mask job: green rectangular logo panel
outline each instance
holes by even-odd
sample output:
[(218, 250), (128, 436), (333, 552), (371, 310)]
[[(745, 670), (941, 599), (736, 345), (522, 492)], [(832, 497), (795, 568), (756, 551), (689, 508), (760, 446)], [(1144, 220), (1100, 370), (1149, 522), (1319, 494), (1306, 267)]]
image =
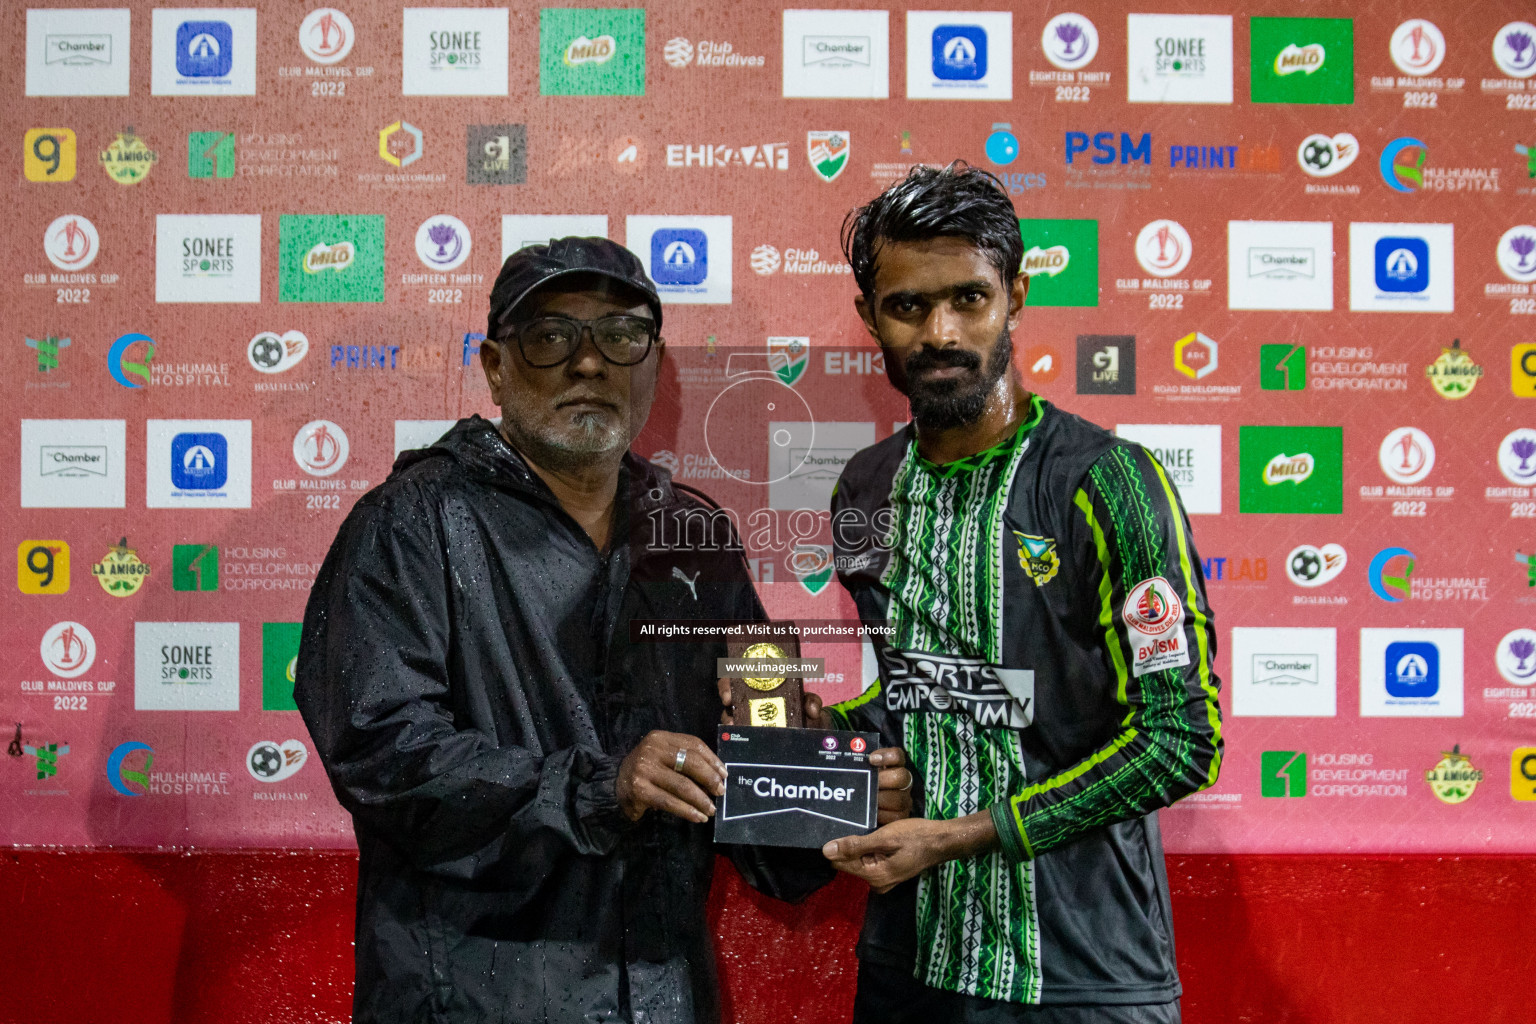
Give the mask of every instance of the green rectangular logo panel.
[(1099, 305), (1098, 221), (1082, 219), (1021, 219), (1019, 223), (1025, 252), (1022, 271), (1029, 276), (1028, 306), (1084, 307)]
[(1347, 18), (1269, 18), (1255, 17), (1250, 19), (1251, 101), (1255, 103), (1350, 104), (1354, 101), (1353, 33), (1352, 20)]
[(298, 653), (302, 623), (267, 622), (262, 624), (262, 709), (271, 711), (298, 710), (293, 696), (294, 684), (294, 669)]
[(382, 302), (384, 298), (384, 235), (385, 217), (381, 215), (282, 215), (279, 224), (279, 301), (337, 303), (362, 302)]
[(1343, 500), (1343, 457), (1342, 426), (1242, 426), (1239, 432), (1240, 512), (1248, 513), (1341, 514)]
[(546, 96), (643, 96), (645, 92), (645, 10), (625, 8), (549, 8), (540, 12), (540, 93)]

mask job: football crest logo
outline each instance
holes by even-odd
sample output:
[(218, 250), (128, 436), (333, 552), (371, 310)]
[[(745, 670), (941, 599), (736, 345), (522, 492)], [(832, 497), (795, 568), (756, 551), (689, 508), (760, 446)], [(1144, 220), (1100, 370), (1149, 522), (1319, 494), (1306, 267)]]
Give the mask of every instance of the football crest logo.
[(1056, 576), (1060, 566), (1056, 539), (1028, 535), (1018, 531), (1013, 531), (1019, 543), (1019, 563), (1037, 587), (1043, 586)]

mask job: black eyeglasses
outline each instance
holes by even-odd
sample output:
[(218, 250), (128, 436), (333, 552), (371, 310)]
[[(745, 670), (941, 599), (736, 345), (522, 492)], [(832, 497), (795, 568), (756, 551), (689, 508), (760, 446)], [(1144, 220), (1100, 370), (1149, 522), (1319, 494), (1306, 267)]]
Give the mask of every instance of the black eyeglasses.
[(591, 320), (581, 320), (563, 317), (543, 317), (515, 325), (498, 340), (504, 342), (515, 340), (525, 361), (534, 368), (551, 368), (562, 364), (571, 358), (579, 346), (584, 330), (590, 330), (596, 348), (605, 361), (617, 366), (634, 366), (647, 357), (657, 337), (655, 322), (647, 318), (625, 315), (614, 315)]

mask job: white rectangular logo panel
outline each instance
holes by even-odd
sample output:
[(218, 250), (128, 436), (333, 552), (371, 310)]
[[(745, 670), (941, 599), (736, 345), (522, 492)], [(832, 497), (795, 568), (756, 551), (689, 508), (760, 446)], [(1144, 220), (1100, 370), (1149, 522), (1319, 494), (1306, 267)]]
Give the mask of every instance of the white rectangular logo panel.
[(249, 508), (251, 504), (251, 420), (163, 420), (151, 419), (146, 422), (146, 508)]
[(883, 99), (889, 96), (889, 11), (880, 10), (784, 10), (783, 15), (783, 96), (787, 98), (846, 98)]
[[(402, 94), (408, 96), (504, 96), (508, 95), (509, 13), (506, 8), (451, 7), (447, 8), (404, 8), (402, 22)], [(530, 44), (537, 49), (536, 39)]]
[(1463, 629), (1362, 628), (1360, 632), (1360, 713), (1362, 717), (1461, 717), (1463, 713)]
[(458, 420), (395, 420), (394, 425), (394, 453), (397, 458), (403, 451), (424, 448), (431, 446), (457, 424)]
[(728, 216), (680, 216), (676, 217), (642, 215), (626, 217), (626, 246), (639, 257), (654, 283), (663, 302), (682, 304), (729, 304), (732, 297), (732, 218)]
[(162, 303), (259, 302), (261, 298), (261, 215), (191, 215), (159, 214), (156, 219), (156, 301)]
[(239, 711), (239, 623), (208, 622), (139, 622), (135, 623), (135, 663), (134, 708), (141, 711)]
[(1231, 630), (1232, 712), (1239, 716), (1302, 717), (1334, 717), (1337, 712), (1337, 637), (1335, 628), (1280, 628), (1236, 627)]
[(1333, 226), (1331, 222), (1229, 221), (1228, 226), (1228, 268), (1229, 310), (1278, 310), (1329, 311), (1333, 309)]
[(907, 11), (907, 99), (1012, 100), (1012, 13), (1006, 12)]
[(1116, 435), (1143, 445), (1162, 466), (1189, 515), (1220, 514), (1222, 503), (1221, 425), (1118, 424), (1115, 429)]
[(27, 96), (127, 96), (130, 92), (130, 10), (119, 8), (93, 9), (28, 9), (27, 14), (25, 92)]
[(1233, 100), (1233, 56), (1232, 17), (1224, 15), (1131, 14), (1127, 16), (1127, 72), (1128, 102), (1138, 103), (1232, 104)]
[(1350, 224), (1350, 307), (1351, 311), (1422, 312), (1454, 312), (1454, 225), (1430, 223), (1382, 223), (1358, 222)]
[(545, 215), (503, 215), (501, 219), (502, 231), (502, 260), (523, 247), (535, 244), (547, 244), (550, 240), (565, 237), (608, 237), (608, 220), (606, 215), (549, 214)]
[[(846, 464), (860, 450), (875, 443), (875, 426), (873, 422), (809, 422), (769, 421), (768, 436), (763, 439), (768, 454), (769, 508), (781, 510), (811, 509), (824, 510), (830, 506), (832, 491)], [(804, 407), (796, 401), (782, 403), (783, 408)]]
[(152, 11), (151, 38), (152, 50), (151, 93), (158, 96), (204, 95), (253, 96), (256, 92), (257, 64), (257, 16), (254, 8), (227, 8), (210, 7), (189, 9), (156, 9)]
[(126, 425), (124, 420), (25, 420), (21, 420), (20, 469), (20, 506), (26, 508), (125, 508), (125, 481)]

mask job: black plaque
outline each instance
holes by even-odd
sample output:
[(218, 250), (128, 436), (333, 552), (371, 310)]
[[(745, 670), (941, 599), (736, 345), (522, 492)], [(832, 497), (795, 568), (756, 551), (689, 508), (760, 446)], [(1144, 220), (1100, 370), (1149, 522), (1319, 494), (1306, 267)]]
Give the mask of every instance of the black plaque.
[(718, 752), (727, 769), (726, 794), (716, 799), (715, 838), (717, 842), (813, 848), (837, 838), (870, 833), (877, 825), (878, 770), (868, 760), (878, 741), (878, 734), (821, 730), (720, 726)]

